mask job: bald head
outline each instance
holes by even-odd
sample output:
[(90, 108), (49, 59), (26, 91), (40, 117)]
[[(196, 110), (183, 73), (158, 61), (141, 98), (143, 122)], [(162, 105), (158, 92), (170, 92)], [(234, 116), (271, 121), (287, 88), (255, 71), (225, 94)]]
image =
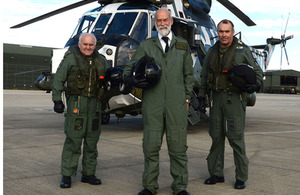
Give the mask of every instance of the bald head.
[(79, 47), (82, 54), (86, 56), (91, 56), (93, 53), (96, 46), (97, 40), (94, 34), (88, 33), (83, 33), (79, 38), (78, 47)]

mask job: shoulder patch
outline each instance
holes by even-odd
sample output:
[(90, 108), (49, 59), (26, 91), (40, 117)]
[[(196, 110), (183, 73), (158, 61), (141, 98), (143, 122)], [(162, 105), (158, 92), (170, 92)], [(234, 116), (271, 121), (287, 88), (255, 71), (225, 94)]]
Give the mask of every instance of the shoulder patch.
[(175, 45), (176, 50), (177, 49), (184, 50), (188, 51), (188, 44), (184, 42), (176, 42)]
[(257, 54), (256, 56), (255, 52), (251, 52), (253, 58), (256, 59), (257, 59)]
[(238, 53), (243, 52), (244, 47), (240, 45), (239, 44), (236, 48), (236, 52), (240, 52)]

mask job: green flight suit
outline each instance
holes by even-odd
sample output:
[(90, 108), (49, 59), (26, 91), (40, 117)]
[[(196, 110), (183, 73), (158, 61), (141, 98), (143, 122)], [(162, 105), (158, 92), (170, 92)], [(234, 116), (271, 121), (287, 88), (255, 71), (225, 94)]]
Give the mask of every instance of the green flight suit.
[[(82, 55), (78, 47), (75, 47), (73, 52), (67, 51), (63, 60), (55, 75), (52, 88), (52, 100), (55, 101), (61, 100), (62, 91), (66, 91), (67, 107), (66, 120), (65, 118), (64, 130), (66, 137), (62, 153), (61, 170), (61, 174), (65, 176), (72, 176), (76, 175), (79, 160), (81, 153), (81, 146), (83, 141), (82, 174), (85, 175), (94, 175), (96, 169), (98, 152), (97, 149), (97, 145), (101, 131), (101, 103), (97, 96), (101, 96), (103, 92), (103, 81), (98, 80), (100, 76), (104, 76), (107, 66), (107, 62), (104, 56), (95, 51), (91, 57), (86, 57)], [(66, 82), (67, 87), (64, 86)]]
[(174, 194), (186, 189), (188, 183), (187, 154), (186, 156), (187, 146), (187, 105), (186, 100), (190, 100), (193, 88), (193, 63), (187, 42), (182, 39), (173, 35), (168, 53), (164, 53), (160, 42), (158, 36), (150, 38), (140, 43), (139, 47), (132, 58), (125, 67), (123, 75), (125, 77), (131, 74), (131, 69), (134, 63), (146, 55), (154, 58), (156, 64), (161, 67), (161, 77), (156, 85), (148, 89), (143, 90), (142, 113), (144, 126), (143, 147), (144, 159), (143, 186), (154, 193), (159, 188), (157, 181), (159, 173), (159, 152), (161, 147), (163, 136), (165, 130), (170, 160), (170, 172), (174, 179), (172, 186)]
[(246, 153), (244, 137), (245, 121), (246, 108), (247, 104), (246, 93), (240, 91), (239, 88), (228, 80), (228, 72), (235, 64), (244, 63), (252, 66), (256, 74), (257, 83), (262, 84), (262, 71), (253, 57), (250, 50), (247, 46), (240, 44), (235, 37), (232, 44), (229, 48), (221, 49), (218, 42), (209, 50), (204, 60), (202, 73), (200, 90), (198, 96), (203, 98), (207, 94), (210, 99), (210, 125), (209, 134), (212, 139), (212, 145), (207, 160), (208, 169), (211, 176), (213, 175), (223, 177), (225, 141), (225, 136), (227, 137), (230, 144), (233, 149), (234, 161), (236, 168), (235, 178), (245, 182), (248, 178), (248, 164), (249, 162)]

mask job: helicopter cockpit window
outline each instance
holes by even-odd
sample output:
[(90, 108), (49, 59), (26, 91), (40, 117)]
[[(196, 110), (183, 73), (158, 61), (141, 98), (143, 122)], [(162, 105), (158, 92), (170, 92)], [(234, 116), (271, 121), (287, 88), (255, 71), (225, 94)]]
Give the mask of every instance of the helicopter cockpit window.
[(108, 35), (120, 35), (127, 36), (135, 20), (138, 13), (136, 12), (127, 12), (122, 13), (119, 13), (115, 14), (115, 15), (112, 22), (109, 25), (108, 29), (105, 34)]
[(94, 34), (102, 34), (105, 28), (106, 27), (109, 20), (112, 14), (101, 14), (101, 15), (98, 20), (97, 23), (96, 23), (94, 28), (93, 31)]
[(93, 14), (91, 15), (87, 15), (83, 17), (82, 18), (74, 32), (72, 36), (73, 37), (82, 33), (86, 33), (89, 32), (90, 28), (97, 17), (97, 14)]
[(134, 26), (131, 34), (130, 37), (140, 42), (147, 38), (148, 26), (148, 19), (147, 14), (142, 12), (143, 13), (140, 13)]

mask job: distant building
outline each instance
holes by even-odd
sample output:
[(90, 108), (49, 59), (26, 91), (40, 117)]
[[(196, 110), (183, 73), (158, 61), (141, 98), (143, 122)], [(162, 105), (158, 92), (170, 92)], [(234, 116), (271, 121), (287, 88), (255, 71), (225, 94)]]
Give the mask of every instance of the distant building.
[(34, 84), (35, 81), (42, 72), (50, 72), (51, 64), (51, 57), (53, 48), (42, 47), (22, 45), (10, 44), (3, 44), (3, 89), (37, 89)]
[(273, 71), (269, 71), (265, 72), (265, 79), (264, 81), (263, 92), (268, 93), (300, 93), (300, 73), (299, 71), (291, 70), (275, 70)]

